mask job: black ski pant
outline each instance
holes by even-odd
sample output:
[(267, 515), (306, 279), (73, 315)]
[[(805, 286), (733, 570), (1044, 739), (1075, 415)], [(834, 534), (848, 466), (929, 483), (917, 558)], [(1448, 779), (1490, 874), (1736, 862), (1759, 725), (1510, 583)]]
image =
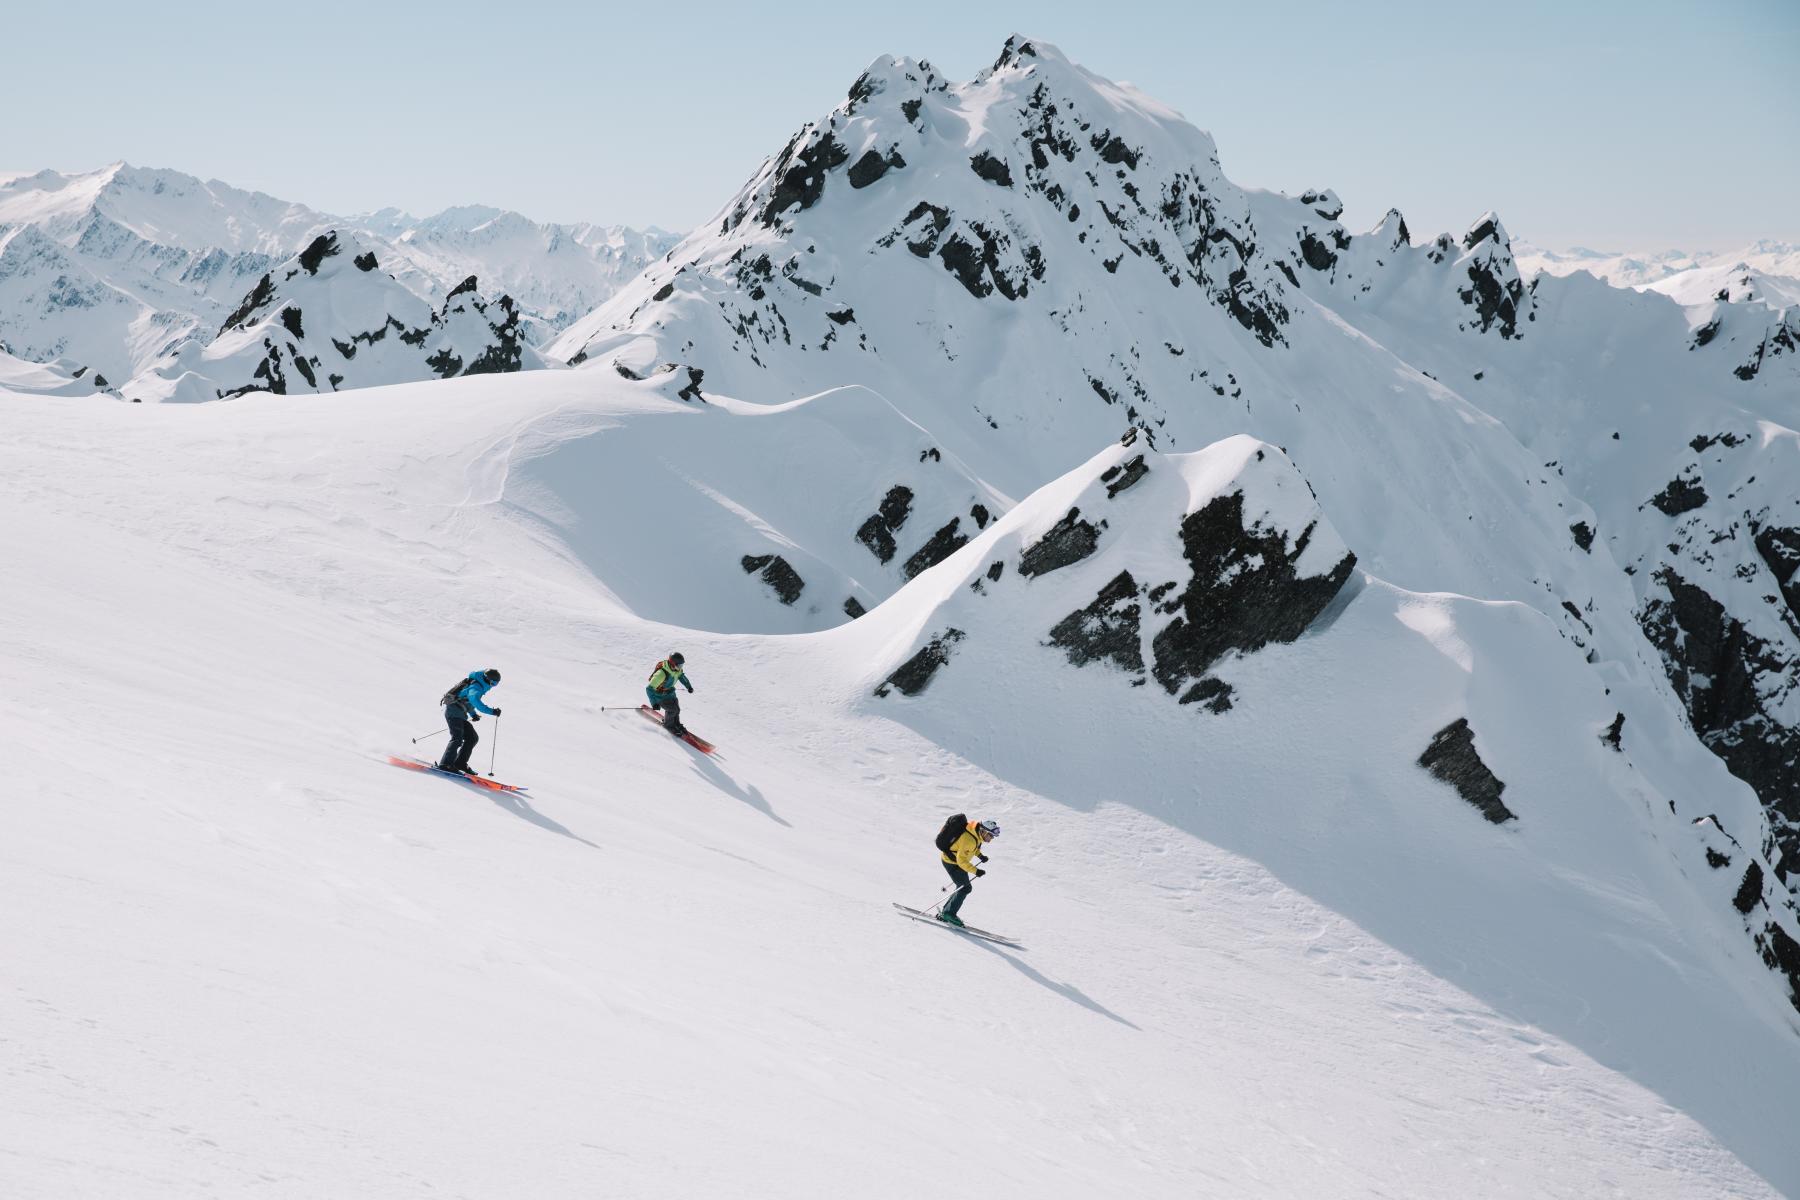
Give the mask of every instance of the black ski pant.
[(944, 861), (943, 865), (957, 889), (942, 907), (941, 912), (951, 916), (956, 916), (973, 887), (971, 875), (955, 864)]
[(663, 721), (665, 728), (675, 736), (680, 736), (685, 730), (680, 717), (680, 704), (678, 698), (672, 693), (666, 697), (659, 694), (653, 694), (651, 707), (664, 713)]
[(471, 722), (461, 715), (446, 709), (446, 716), (450, 739), (439, 765), (444, 770), (466, 770), (469, 765), (470, 757), (479, 738)]

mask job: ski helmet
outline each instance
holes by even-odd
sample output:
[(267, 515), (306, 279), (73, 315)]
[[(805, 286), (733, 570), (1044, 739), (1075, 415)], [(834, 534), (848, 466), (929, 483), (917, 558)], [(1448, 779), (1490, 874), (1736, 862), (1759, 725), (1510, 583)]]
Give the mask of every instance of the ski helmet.
[(679, 652), (672, 652), (669, 656), (668, 661), (673, 665), (679, 667), (683, 665), (685, 661), (684, 655)]
[(1000, 831), (999, 826), (991, 820), (983, 820), (976, 825), (978, 833), (986, 840), (991, 840), (998, 837)]
[(501, 674), (499, 670), (494, 668), (489, 668), (483, 674), (487, 682), (492, 685), (497, 685), (501, 680)]

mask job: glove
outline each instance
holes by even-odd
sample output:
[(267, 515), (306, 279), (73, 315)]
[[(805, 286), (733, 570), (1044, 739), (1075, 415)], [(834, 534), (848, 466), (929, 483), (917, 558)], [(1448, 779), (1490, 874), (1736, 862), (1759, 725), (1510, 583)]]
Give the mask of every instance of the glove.
[(981, 877), (985, 875), (985, 869), (977, 868), (973, 874), (977, 877)]
[(694, 694), (695, 689), (690, 685), (686, 685), (686, 689), (690, 694)]
[(479, 722), (482, 716), (478, 713), (469, 713), (469, 719), (473, 722)]
[(494, 708), (491, 714), (499, 718), (503, 711), (499, 708)]
[(977, 857), (979, 861), (984, 862), (989, 861), (989, 857), (987, 855), (978, 853)]

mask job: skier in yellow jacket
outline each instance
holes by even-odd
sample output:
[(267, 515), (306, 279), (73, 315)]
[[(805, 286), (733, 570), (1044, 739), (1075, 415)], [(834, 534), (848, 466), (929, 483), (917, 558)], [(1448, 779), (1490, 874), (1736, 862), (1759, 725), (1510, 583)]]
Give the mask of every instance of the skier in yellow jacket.
[(986, 872), (976, 864), (989, 860), (981, 848), (999, 835), (999, 826), (991, 820), (965, 821), (964, 828), (952, 838), (948, 836), (955, 831), (950, 824), (939, 835), (942, 864), (957, 889), (937, 913), (937, 920), (957, 926), (964, 925), (957, 914), (972, 888), (972, 877), (980, 877)]

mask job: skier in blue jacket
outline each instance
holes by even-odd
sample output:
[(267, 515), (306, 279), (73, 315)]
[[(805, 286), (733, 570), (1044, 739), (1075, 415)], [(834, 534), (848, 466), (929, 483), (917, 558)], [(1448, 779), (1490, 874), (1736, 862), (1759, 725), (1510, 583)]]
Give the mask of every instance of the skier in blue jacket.
[(501, 714), (500, 708), (491, 708), (484, 703), (484, 696), (501, 681), (501, 673), (495, 668), (470, 672), (464, 680), (447, 691), (442, 699), (450, 735), (450, 741), (438, 766), (443, 770), (473, 775), (469, 765), (470, 756), (479, 739), (472, 725), (484, 713), (498, 718)]

